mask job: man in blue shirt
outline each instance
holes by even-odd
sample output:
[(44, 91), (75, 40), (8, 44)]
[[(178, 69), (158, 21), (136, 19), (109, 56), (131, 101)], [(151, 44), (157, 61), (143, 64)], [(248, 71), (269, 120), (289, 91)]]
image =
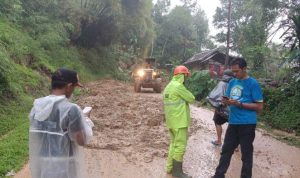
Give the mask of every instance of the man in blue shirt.
[(253, 152), (253, 143), (255, 136), (255, 131), (257, 120), (257, 113), (261, 112), (263, 108), (263, 98), (261, 88), (258, 82), (253, 78), (248, 76), (246, 69), (247, 69), (247, 65), (246, 61), (242, 58), (236, 58), (231, 64), (231, 69), (235, 76), (235, 78), (230, 81), (226, 91), (226, 96), (222, 98), (223, 103), (229, 105), (230, 109), (229, 120), (229, 124), (225, 135), (224, 144), (222, 148), (220, 161), (215, 173), (214, 178), (224, 178), (227, 170), (230, 164), (230, 161), (236, 147), (240, 144), (243, 163), (241, 173), (241, 178), (252, 178)]

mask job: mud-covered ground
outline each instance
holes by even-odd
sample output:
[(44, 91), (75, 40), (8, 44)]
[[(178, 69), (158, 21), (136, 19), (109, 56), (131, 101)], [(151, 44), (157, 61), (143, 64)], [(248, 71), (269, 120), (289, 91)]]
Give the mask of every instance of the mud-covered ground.
[[(162, 98), (161, 94), (152, 93), (152, 90), (146, 90), (142, 93), (134, 93), (132, 85), (112, 80), (103, 80), (88, 84), (89, 92), (80, 98), (78, 103), (82, 106), (93, 106), (91, 118), (95, 124), (94, 131), (94, 137), (91, 143), (85, 149), (86, 162), (88, 173), (88, 178), (171, 178), (172, 176), (166, 174), (164, 170), (166, 160), (168, 145), (168, 133), (165, 127), (162, 104)], [(193, 119), (193, 123), (190, 129), (190, 137), (188, 143), (187, 151), (185, 157), (184, 170), (195, 178), (202, 178), (210, 177), (218, 163), (221, 148), (213, 146), (210, 141), (215, 138), (215, 130), (212, 120), (213, 112), (206, 109), (191, 106), (191, 110)], [(296, 178), (300, 177), (300, 149), (282, 143), (272, 138), (264, 130), (257, 130), (254, 145), (254, 158), (253, 177), (256, 178)], [(241, 166), (241, 156), (239, 151), (234, 153), (227, 176), (234, 178), (239, 177)], [(30, 178), (28, 165), (25, 165), (23, 169), (14, 178)]]

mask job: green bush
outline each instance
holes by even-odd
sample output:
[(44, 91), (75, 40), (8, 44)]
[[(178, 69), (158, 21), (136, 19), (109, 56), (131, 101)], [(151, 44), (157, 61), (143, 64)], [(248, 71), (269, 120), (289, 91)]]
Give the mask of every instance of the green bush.
[(3, 51), (5, 50), (0, 50), (0, 98), (1, 100), (2, 96), (6, 94), (9, 90), (9, 84), (8, 80), (10, 79), (8, 79), (9, 69), (10, 67), (9, 62), (7, 58), (7, 54)]
[(20, 0), (1, 0), (0, 11), (0, 16), (5, 16), (11, 21), (16, 21), (20, 18), (22, 13), (24, 10), (22, 6), (22, 4)]
[(193, 94), (196, 98), (197, 101), (204, 100), (211, 90), (216, 86), (217, 83), (218, 82), (212, 79), (211, 78), (208, 71), (206, 70), (204, 71), (200, 71), (192, 72), (192, 74), (190, 78), (186, 81), (186, 86)]
[(27, 105), (22, 109), (18, 106), (11, 107), (12, 111), (10, 112), (5, 112), (5, 114), (1, 114), (0, 119), (1, 126), (0, 127), (0, 167), (0, 177), (5, 177), (6, 173), (12, 170), (17, 171), (22, 168), (28, 158), (28, 131), (29, 119), (27, 119), (28, 115), (28, 106), (30, 106), (30, 103), (22, 103)]
[(261, 120), (266, 122), (269, 125), (275, 128), (284, 130), (290, 132), (296, 132), (297, 135), (300, 135), (300, 82), (294, 82), (287, 86), (281, 88), (275, 89), (264, 87), (264, 96), (265, 106), (264, 111), (261, 117)]

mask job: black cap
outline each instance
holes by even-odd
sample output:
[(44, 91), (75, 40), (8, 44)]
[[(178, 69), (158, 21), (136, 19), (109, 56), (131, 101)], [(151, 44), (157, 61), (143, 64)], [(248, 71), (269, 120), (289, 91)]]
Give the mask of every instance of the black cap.
[(54, 82), (71, 83), (76, 86), (78, 86), (82, 87), (82, 86), (79, 82), (79, 78), (77, 72), (70, 70), (62, 68), (59, 69), (52, 74), (52, 81)]

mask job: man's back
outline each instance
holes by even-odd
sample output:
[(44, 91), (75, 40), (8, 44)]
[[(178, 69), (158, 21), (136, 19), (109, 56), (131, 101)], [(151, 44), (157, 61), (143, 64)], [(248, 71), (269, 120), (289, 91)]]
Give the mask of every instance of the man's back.
[(42, 178), (55, 177), (59, 178), (72, 177), (80, 177), (77, 172), (83, 162), (81, 155), (80, 147), (76, 143), (72, 141), (72, 134), (81, 130), (82, 128), (82, 117), (77, 105), (71, 103), (63, 96), (57, 96), (51, 95), (46, 97), (35, 100), (34, 106), (30, 114), (29, 149), (30, 147), (30, 165), (32, 170), (33, 178), (37, 177)]

